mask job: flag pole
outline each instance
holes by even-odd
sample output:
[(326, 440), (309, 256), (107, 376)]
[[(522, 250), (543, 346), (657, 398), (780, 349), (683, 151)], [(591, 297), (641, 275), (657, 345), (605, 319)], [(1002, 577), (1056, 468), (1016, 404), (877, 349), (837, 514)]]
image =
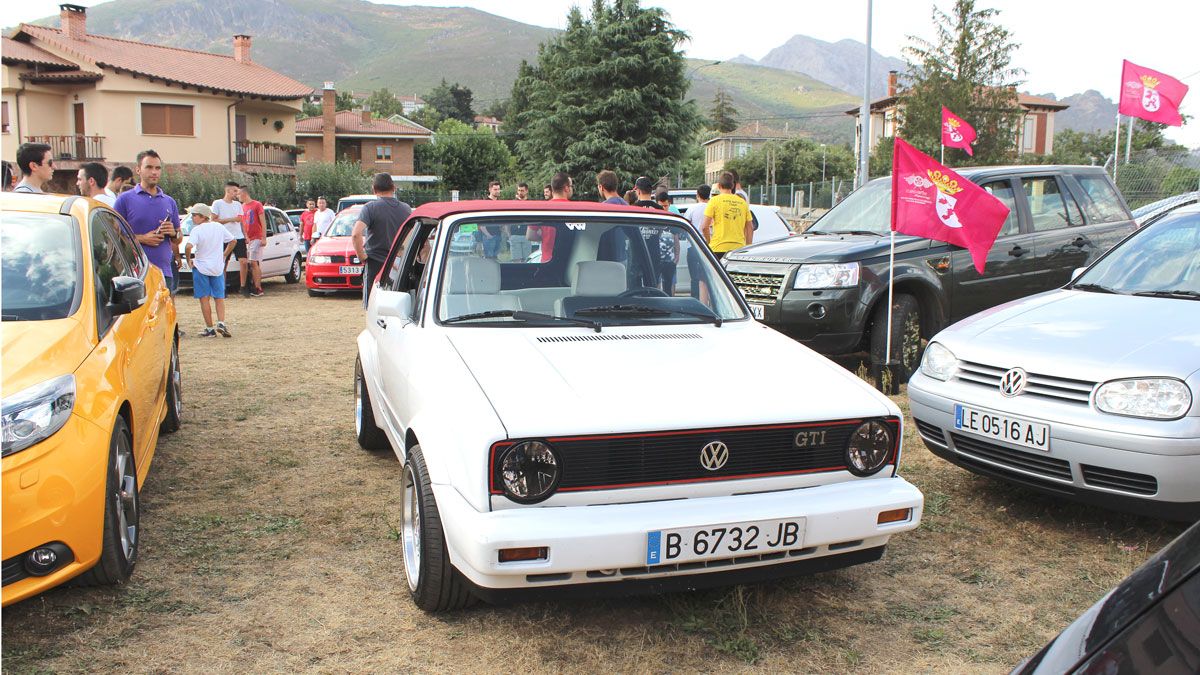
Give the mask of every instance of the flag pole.
[[(888, 273), (887, 316), (885, 356), (885, 362), (884, 367), (891, 376), (892, 352), (893, 299), (895, 230), (891, 228), (890, 232)], [(880, 376), (882, 385), (882, 372)], [(895, 385), (894, 380), (891, 385)]]
[(944, 165), (945, 165), (945, 161), (944, 157), (945, 147), (944, 143), (939, 147), (941, 148), (940, 155), (940, 163)]
[(1112, 173), (1113, 183), (1116, 184), (1117, 180), (1119, 159), (1120, 137), (1120, 127), (1121, 125), (1120, 114), (1118, 111), (1116, 118), (1116, 131), (1114, 143), (1113, 164), (1113, 169)]
[(1128, 122), (1126, 139), (1125, 158), (1125, 163), (1128, 164), (1130, 160), (1132, 135), (1133, 135), (1133, 127), (1134, 119), (1132, 116), (1128, 116)]

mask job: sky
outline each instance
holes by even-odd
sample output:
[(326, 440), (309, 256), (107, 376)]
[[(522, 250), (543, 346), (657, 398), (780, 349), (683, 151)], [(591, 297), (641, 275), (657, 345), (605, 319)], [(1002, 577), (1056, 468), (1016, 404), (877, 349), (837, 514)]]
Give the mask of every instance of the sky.
[[(978, 6), (1000, 9), (998, 19), (1021, 45), (1015, 54), (1014, 65), (1027, 71), (1021, 89), (1034, 94), (1053, 93), (1061, 97), (1094, 89), (1114, 101), (1118, 92), (1122, 59), (1172, 75), (1194, 90), (1184, 99), (1183, 112), (1194, 117), (1192, 124), (1166, 132), (1170, 139), (1200, 149), (1200, 49), (1196, 45), (1196, 26), (1200, 24), (1200, 0), (1157, 0), (1127, 5), (1089, 0), (979, 0)], [(743, 53), (758, 60), (797, 33), (832, 42), (848, 38), (866, 42), (867, 0), (820, 1), (816, 0), (643, 0), (643, 4), (664, 7), (674, 24), (692, 36), (684, 48), (689, 57), (725, 60)], [(952, 0), (875, 0), (873, 9), (872, 46), (883, 55), (901, 57), (909, 35), (933, 39), (931, 11), (934, 4), (948, 10)], [(533, 25), (562, 28), (571, 5), (587, 10), (592, 0), (425, 0), (421, 2), (387, 2), (378, 4), (466, 6)], [(8, 26), (58, 13), (59, 0), (10, 0), (0, 5), (0, 25)], [(99, 3), (74, 1), (89, 6)]]

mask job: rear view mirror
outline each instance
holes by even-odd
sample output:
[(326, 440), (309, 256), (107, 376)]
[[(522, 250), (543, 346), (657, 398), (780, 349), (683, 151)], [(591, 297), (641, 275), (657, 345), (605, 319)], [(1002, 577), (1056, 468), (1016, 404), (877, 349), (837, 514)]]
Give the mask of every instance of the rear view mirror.
[(108, 309), (113, 316), (131, 313), (143, 304), (145, 300), (146, 292), (144, 281), (135, 277), (123, 276), (112, 277), (112, 289), (108, 303)]
[(379, 317), (395, 317), (411, 321), (413, 306), (413, 298), (409, 293), (376, 289), (373, 294), (376, 299), (376, 312)]

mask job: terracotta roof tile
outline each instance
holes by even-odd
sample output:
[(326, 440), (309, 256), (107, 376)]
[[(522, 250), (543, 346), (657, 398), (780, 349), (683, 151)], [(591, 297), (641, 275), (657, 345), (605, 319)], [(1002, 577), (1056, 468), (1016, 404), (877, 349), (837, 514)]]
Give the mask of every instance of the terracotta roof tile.
[(298, 99), (310, 94), (312, 88), (256, 63), (240, 63), (230, 56), (162, 46), (90, 34), (82, 40), (72, 40), (57, 29), (22, 23), (17, 35), (23, 34), (49, 43), (98, 66), (116, 69), (206, 89), (281, 100)]
[[(430, 136), (431, 132), (426, 129), (381, 119), (373, 119), (368, 123), (363, 123), (361, 111), (353, 110), (346, 110), (335, 113), (335, 134), (367, 134), (380, 136), (417, 135)], [(299, 134), (323, 133), (323, 117), (318, 116), (296, 120), (296, 131)]]
[(1069, 104), (1065, 104), (1055, 100), (1023, 93), (1018, 94), (1018, 104), (1025, 106), (1031, 106), (1052, 108), (1058, 110), (1062, 110), (1070, 107)]
[(58, 67), (64, 69), (76, 69), (77, 65), (27, 43), (18, 41), (8, 37), (2, 37), (2, 58), (5, 63), (12, 61), (38, 64)]

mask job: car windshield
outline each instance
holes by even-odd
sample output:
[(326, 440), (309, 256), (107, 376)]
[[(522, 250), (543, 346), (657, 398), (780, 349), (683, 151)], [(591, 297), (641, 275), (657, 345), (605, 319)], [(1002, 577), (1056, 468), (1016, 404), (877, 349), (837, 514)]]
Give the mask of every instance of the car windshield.
[[(745, 318), (743, 307), (708, 255), (688, 255), (686, 244), (695, 237), (687, 226), (672, 218), (625, 218), (594, 214), (580, 214), (565, 220), (561, 217), (508, 219), (456, 220), (444, 237), (446, 261), (438, 287), (437, 314), (439, 321), (459, 325), (507, 325), (526, 324), (603, 326), (627, 324), (714, 323)], [(681, 282), (675, 274), (691, 272), (687, 281)]]
[(180, 216), (180, 231), (183, 236), (188, 236), (193, 226), (192, 218), (190, 214), (185, 214)]
[(48, 320), (65, 318), (73, 311), (78, 287), (81, 279), (81, 256), (76, 224), (71, 217), (54, 214), (38, 214), (7, 211), (0, 226), (0, 250), (3, 250), (0, 309), (4, 321), (21, 320)]
[(352, 209), (340, 213), (330, 225), (322, 236), (329, 237), (346, 237), (351, 236), (354, 226), (358, 219), (361, 209)]
[(832, 234), (845, 233), (867, 232), (886, 235), (890, 230), (891, 190), (891, 177), (885, 177), (868, 182), (866, 186), (853, 192), (844, 200), (818, 220), (807, 232)]
[(1200, 299), (1200, 211), (1193, 210), (1188, 212), (1171, 214), (1141, 230), (1112, 251), (1072, 283), (1072, 287), (1080, 290), (1194, 299)]

